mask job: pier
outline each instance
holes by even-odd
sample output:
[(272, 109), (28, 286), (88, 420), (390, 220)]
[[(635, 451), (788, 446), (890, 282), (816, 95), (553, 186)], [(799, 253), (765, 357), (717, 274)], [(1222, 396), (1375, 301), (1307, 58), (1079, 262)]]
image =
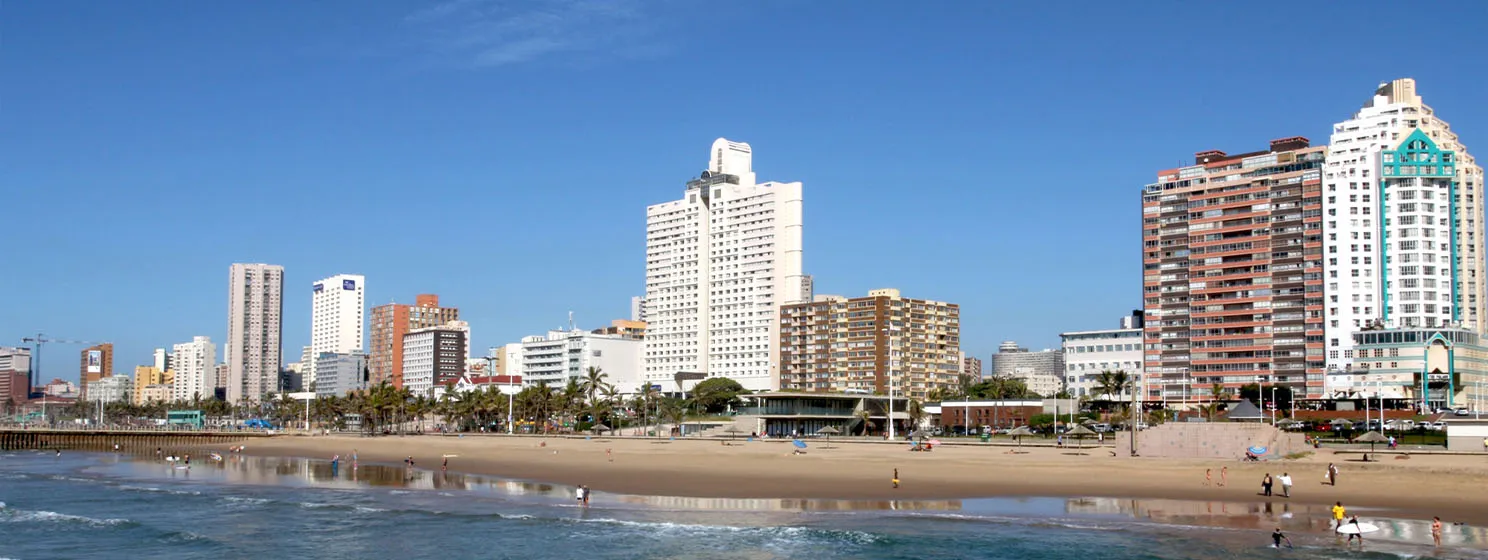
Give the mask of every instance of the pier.
[(55, 449), (93, 450), (101, 451), (113, 450), (115, 444), (119, 445), (121, 450), (133, 452), (147, 452), (158, 448), (197, 447), (271, 437), (269, 433), (257, 431), (136, 430), (92, 429), (30, 429), (0, 428), (0, 450)]

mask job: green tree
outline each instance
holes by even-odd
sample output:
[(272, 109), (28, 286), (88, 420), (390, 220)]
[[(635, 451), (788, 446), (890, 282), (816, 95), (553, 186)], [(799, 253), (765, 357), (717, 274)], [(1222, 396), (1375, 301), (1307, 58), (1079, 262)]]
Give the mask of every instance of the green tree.
[[(1272, 384), (1264, 387), (1252, 382), (1239, 388), (1240, 399), (1248, 400), (1258, 405), (1265, 404), (1269, 409), (1273, 400)], [(1280, 405), (1276, 408), (1280, 411), (1286, 411), (1290, 410), (1294, 396), (1291, 387), (1279, 385), (1274, 385), (1274, 401)]]
[(1106, 370), (1098, 373), (1095, 380), (1097, 386), (1098, 400), (1115, 403), (1118, 409), (1122, 408), (1126, 401), (1123, 397), (1132, 387), (1132, 378), (1123, 370), (1110, 371)]
[(699, 411), (714, 414), (724, 412), (730, 406), (736, 407), (743, 403), (739, 396), (749, 393), (739, 383), (731, 379), (722, 377), (716, 377), (704, 380), (697, 384), (691, 392), (693, 402)]

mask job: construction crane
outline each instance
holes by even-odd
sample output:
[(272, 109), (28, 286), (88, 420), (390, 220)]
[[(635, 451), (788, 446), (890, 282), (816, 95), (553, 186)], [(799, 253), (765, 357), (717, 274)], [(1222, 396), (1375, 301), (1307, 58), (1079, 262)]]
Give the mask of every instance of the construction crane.
[(45, 334), (39, 333), (34, 337), (27, 337), (22, 339), (24, 343), (35, 345), (34, 360), (31, 369), (32, 375), (31, 386), (34, 390), (38, 385), (41, 379), (40, 370), (43, 346), (48, 343), (55, 344), (75, 344), (91, 346), (101, 344), (97, 342), (68, 340), (47, 338)]

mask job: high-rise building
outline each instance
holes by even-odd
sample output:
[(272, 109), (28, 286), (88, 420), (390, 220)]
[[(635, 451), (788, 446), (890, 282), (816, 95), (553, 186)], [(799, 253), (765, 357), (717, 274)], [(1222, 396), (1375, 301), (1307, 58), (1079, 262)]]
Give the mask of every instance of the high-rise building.
[(923, 400), (934, 389), (949, 389), (957, 386), (962, 367), (959, 339), (959, 305), (931, 300), (904, 298), (897, 289), (871, 290), (866, 297), (821, 296), (816, 302), (787, 304), (780, 311), (781, 361), (780, 388), (816, 392), (866, 391), (878, 394), (888, 394), (891, 383), (895, 394)]
[(313, 385), (318, 376), (316, 361), (320, 355), (328, 353), (341, 354), (358, 354), (362, 352), (364, 343), (365, 278), (361, 275), (340, 274), (315, 282), (312, 289), (312, 320), (310, 361), (308, 371), (304, 376), (304, 382)]
[[(133, 402), (137, 405), (142, 405), (148, 402), (149, 393), (148, 389), (153, 386), (163, 386), (173, 384), (174, 371), (163, 371), (153, 366), (136, 366), (133, 384)], [(158, 349), (157, 357), (165, 353), (162, 349)], [(162, 401), (171, 397), (168, 391)]]
[(28, 373), (7, 369), (0, 369), (0, 413), (7, 414), (14, 414), (19, 406), (29, 401), (30, 386)]
[(87, 386), (93, 382), (113, 375), (113, 345), (109, 343), (104, 343), (82, 350), (80, 354), (80, 400), (87, 400)]
[(373, 308), (371, 314), (371, 338), (368, 350), (369, 358), (368, 366), (371, 374), (370, 385), (376, 385), (386, 381), (397, 387), (404, 387), (403, 363), (404, 351), (403, 345), (404, 337), (409, 331), (443, 325), (459, 319), (459, 309), (451, 307), (440, 307), (439, 296), (432, 294), (419, 294), (414, 305), (391, 303)]
[(781, 304), (802, 301), (802, 183), (756, 182), (750, 145), (720, 138), (713, 143), (706, 172), (687, 182), (684, 198), (647, 207), (645, 308), (648, 328), (645, 344), (645, 381), (668, 386), (679, 372), (734, 379), (749, 391), (778, 389), (779, 337), (779, 313)]
[[(173, 347), (172, 357), (175, 368), (172, 374), (172, 400), (190, 401), (196, 399), (211, 399), (215, 395), (216, 383), (216, 347), (207, 336), (195, 336), (192, 342), (176, 344)], [(228, 381), (231, 385), (231, 374)]]
[(1234, 155), (1215, 150), (1196, 153), (1194, 166), (1159, 171), (1157, 181), (1143, 190), (1144, 295), (1146, 399), (1189, 404), (1208, 399), (1215, 384), (1234, 394), (1240, 386), (1256, 382), (1289, 386), (1297, 395), (1321, 396), (1323, 385), (1323, 253), (1322, 171), (1326, 148), (1309, 146), (1308, 138), (1294, 137), (1272, 141), (1266, 150)]
[(451, 321), (443, 325), (414, 329), (404, 335), (401, 347), (403, 387), (412, 391), (415, 395), (435, 396), (435, 387), (446, 387), (457, 382), (463, 376), (468, 355), (469, 326), (464, 321)]
[(6, 407), (6, 414), (14, 414), (15, 408), (29, 400), (31, 385), (30, 375), (31, 371), (30, 354), (30, 348), (10, 347), (0, 347), (0, 407)]
[(631, 297), (631, 303), (630, 320), (632, 321), (645, 322), (645, 301), (643, 297), (637, 296)]
[(1417, 95), (1415, 80), (1407, 78), (1384, 83), (1351, 119), (1334, 125), (1324, 172), (1326, 310), (1327, 370), (1343, 373), (1354, 363), (1355, 332), (1371, 327), (1416, 329), (1454, 325), (1485, 334), (1488, 299), (1485, 291), (1483, 205), (1484, 173), (1448, 125)]
[(156, 348), (153, 352), (153, 367), (162, 372), (172, 369), (170, 362), (170, 355), (168, 350), (164, 348)]
[(1000, 378), (1010, 378), (1022, 380), (1029, 391), (1044, 397), (1051, 397), (1063, 390), (1064, 356), (1062, 351), (1049, 349), (1033, 352), (1019, 346), (1013, 341), (1005, 341), (999, 346), (999, 350), (992, 358), (992, 374)]
[[(277, 383), (282, 354), (283, 267), (276, 265), (238, 263), (230, 267), (229, 320), (224, 350), (225, 360), (228, 366), (228, 376), (225, 397), (231, 404), (245, 400), (262, 401), (267, 393), (277, 391)], [(178, 385), (182, 372), (177, 367)], [(212, 364), (205, 366), (210, 370)]]
[(963, 352), (961, 358), (961, 375), (969, 378), (974, 382), (980, 382), (984, 376), (983, 363), (979, 358), (973, 356), (967, 355)]
[(788, 302), (786, 303), (814, 302), (814, 277), (811, 275), (801, 275), (801, 289), (798, 298), (795, 302)]

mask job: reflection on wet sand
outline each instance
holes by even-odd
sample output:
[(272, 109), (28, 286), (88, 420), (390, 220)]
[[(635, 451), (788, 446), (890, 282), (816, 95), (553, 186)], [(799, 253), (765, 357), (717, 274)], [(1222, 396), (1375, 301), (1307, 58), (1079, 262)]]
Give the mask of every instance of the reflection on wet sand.
[[(332, 488), (378, 487), (428, 490), (492, 492), (513, 497), (522, 496), (570, 500), (574, 488), (559, 485), (393, 466), (361, 464), (354, 466), (346, 460), (336, 462), (296, 458), (227, 455), (221, 460), (193, 466), (194, 472), (180, 476), (213, 476), (226, 483), (279, 485), (293, 479), (308, 485)], [(740, 499), (600, 494), (598, 501), (670, 509), (773, 511), (841, 511), (864, 510), (948, 511), (961, 510), (961, 500), (915, 501), (790, 499)]]
[[(1197, 525), (1269, 532), (1275, 526), (1291, 532), (1332, 533), (1331, 514), (1327, 505), (1294, 504), (1290, 502), (1216, 502), (1146, 499), (1077, 498), (1066, 501), (1066, 511), (1071, 514), (1090, 515), (1115, 515), (1170, 524)], [(1355, 510), (1351, 512), (1381, 528), (1379, 532), (1371, 534), (1372, 538), (1412, 542), (1431, 542), (1430, 520), (1423, 520), (1376, 517), (1368, 511)], [(1443, 531), (1443, 545), (1456, 547), (1488, 548), (1488, 528), (1447, 524)]]

